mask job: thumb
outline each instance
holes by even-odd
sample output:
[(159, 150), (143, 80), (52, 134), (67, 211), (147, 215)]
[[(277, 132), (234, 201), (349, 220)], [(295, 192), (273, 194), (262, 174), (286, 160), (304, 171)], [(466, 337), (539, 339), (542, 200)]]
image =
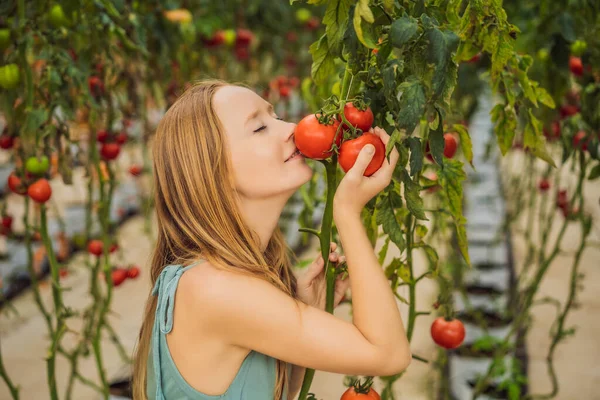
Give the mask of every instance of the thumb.
[(372, 159), (375, 152), (375, 147), (371, 144), (366, 144), (361, 150), (358, 156), (354, 165), (347, 173), (358, 176), (363, 176), (365, 171)]

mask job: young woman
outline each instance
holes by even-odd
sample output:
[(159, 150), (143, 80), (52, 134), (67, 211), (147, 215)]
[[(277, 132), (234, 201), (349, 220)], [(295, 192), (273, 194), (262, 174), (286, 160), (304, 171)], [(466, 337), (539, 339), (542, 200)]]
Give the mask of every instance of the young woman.
[[(377, 173), (365, 178), (363, 173), (372, 156), (366, 149), (362, 151), (355, 165), (340, 182), (334, 201), (334, 217), (347, 260), (349, 277), (336, 282), (335, 306), (339, 303), (347, 287), (352, 289), (353, 324), (325, 312), (325, 285), (323, 261), (320, 257), (299, 277), (293, 275), (286, 245), (277, 224), (285, 204), (296, 190), (311, 179), (312, 170), (296, 152), (294, 141), (295, 124), (283, 121), (275, 115), (270, 104), (247, 87), (211, 80), (192, 85), (169, 109), (158, 126), (153, 145), (154, 183), (158, 238), (151, 265), (152, 292), (148, 300), (135, 356), (133, 385), (134, 399), (186, 399), (285, 400), (294, 398), (300, 389), (306, 368), (345, 374), (382, 376), (400, 372), (409, 366), (411, 355), (397, 303), (361, 224), (360, 213), (366, 203), (389, 184), (399, 154), (395, 149)], [(374, 131), (386, 144), (390, 136), (376, 127)], [(332, 243), (331, 261), (344, 261), (335, 253), (336, 245)]]

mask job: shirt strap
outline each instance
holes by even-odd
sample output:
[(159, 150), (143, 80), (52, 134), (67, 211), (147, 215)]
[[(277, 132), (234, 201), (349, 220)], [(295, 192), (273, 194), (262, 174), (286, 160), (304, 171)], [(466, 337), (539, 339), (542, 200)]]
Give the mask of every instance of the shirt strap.
[(187, 270), (205, 260), (199, 260), (184, 268), (181, 264), (166, 265), (162, 270), (150, 294), (158, 296), (157, 306), (153, 330), (153, 365), (155, 374), (156, 386), (156, 394), (158, 400), (165, 400), (162, 390), (162, 384), (160, 352), (160, 335), (171, 332), (173, 325), (174, 298), (178, 282), (182, 274)]

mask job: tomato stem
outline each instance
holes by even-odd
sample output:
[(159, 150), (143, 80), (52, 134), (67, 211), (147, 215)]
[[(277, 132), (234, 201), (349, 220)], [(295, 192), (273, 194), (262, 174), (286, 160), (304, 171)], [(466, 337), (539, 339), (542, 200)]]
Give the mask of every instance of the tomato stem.
[[(308, 228), (301, 228), (302, 231), (309, 232), (315, 234), (319, 237), (322, 257), (325, 261), (326, 281), (327, 290), (326, 295), (326, 312), (333, 314), (335, 286), (335, 280), (337, 273), (335, 266), (332, 266), (329, 259), (331, 237), (333, 218), (333, 200), (337, 185), (337, 155), (334, 151), (330, 161), (326, 160), (320, 161), (325, 165), (326, 171), (327, 189), (326, 202), (322, 222), (320, 234), (315, 233), (318, 231)], [(314, 376), (315, 370), (307, 368), (305, 374), (298, 400), (305, 400), (311, 385)]]

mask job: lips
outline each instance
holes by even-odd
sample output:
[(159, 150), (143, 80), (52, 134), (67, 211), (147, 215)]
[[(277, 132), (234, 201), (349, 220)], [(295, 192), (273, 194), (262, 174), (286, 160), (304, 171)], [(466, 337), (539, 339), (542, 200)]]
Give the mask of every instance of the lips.
[(294, 152), (284, 161), (287, 162), (295, 156), (300, 154), (299, 150), (296, 148)]

